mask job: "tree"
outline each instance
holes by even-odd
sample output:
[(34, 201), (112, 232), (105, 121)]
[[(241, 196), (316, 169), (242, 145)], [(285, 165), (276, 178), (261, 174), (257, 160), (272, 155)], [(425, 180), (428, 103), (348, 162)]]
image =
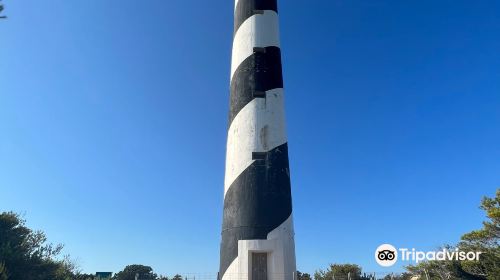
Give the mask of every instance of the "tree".
[(412, 280), (410, 279), (414, 276), (412, 274), (408, 273), (404, 272), (406, 273), (398, 274), (391, 274), (387, 275), (382, 279), (385, 280)]
[(299, 271), (297, 271), (297, 280), (312, 280), (312, 279), (310, 275), (311, 274), (305, 273), (303, 273)]
[(370, 279), (365, 276), (361, 276), (361, 271), (362, 271), (361, 267), (355, 264), (331, 264), (329, 268), (325, 271), (321, 270), (315, 272), (314, 277), (315, 280), (330, 280), (335, 278), (339, 280), (344, 279), (348, 279), (348, 275), (354, 280), (359, 280)]
[(483, 228), (463, 235), (459, 244), (459, 249), (466, 251), (471, 251), (482, 252), (479, 262), (473, 261), (464, 261), (460, 263), (463, 270), (472, 275), (484, 278), (485, 279), (500, 279), (500, 189), (497, 189), (495, 198), (483, 197), (480, 208), (486, 212), (487, 221), (483, 222)]
[(124, 270), (117, 273), (115, 275), (112, 280), (135, 280), (135, 277), (137, 273), (138, 275), (140, 280), (153, 280), (157, 279), (157, 274), (154, 273), (152, 268), (149, 266), (135, 264), (133, 265), (127, 265), (124, 269)]
[(75, 280), (93, 280), (95, 279), (95, 275), (93, 274), (80, 274), (80, 273), (76, 275), (72, 278)]
[(479, 261), (460, 261), (456, 260), (436, 261), (426, 261), (412, 266), (408, 266), (407, 270), (414, 275), (418, 275), (425, 279), (427, 277), (432, 280), (460, 279), (469, 280), (495, 280), (500, 279), (500, 189), (498, 189), (494, 198), (483, 197), (480, 208), (486, 211), (487, 221), (483, 222), (483, 229), (473, 231), (462, 236), (461, 241), (456, 247), (447, 245), (444, 248), (451, 252), (457, 249), (464, 252), (482, 252)]
[(8, 280), (8, 274), (5, 266), (4, 263), (0, 263), (0, 280)]
[(47, 279), (56, 280), (68, 280), (73, 276), (72, 266), (68, 258), (61, 261), (56, 258), (64, 247), (59, 244), (55, 245), (47, 242), (47, 238), (42, 231), (34, 231), (25, 226), (26, 221), (17, 214), (10, 212), (2, 212), (0, 216), (0, 278), (31, 280), (43, 280)]
[[(461, 262), (456, 260), (443, 260), (441, 261), (424, 261), (414, 265), (407, 266), (406, 268), (412, 275), (419, 276), (423, 279), (436, 280), (460, 279), (467, 280), (483, 280), (487, 278), (475, 276), (463, 270)], [(449, 251), (454, 251), (456, 248), (448, 245), (443, 248)]]
[(452, 276), (449, 269), (447, 268), (447, 264), (443, 261), (425, 261), (413, 266), (408, 266), (407, 269), (409, 271), (414, 275), (418, 275), (421, 279), (438, 280), (450, 280)]

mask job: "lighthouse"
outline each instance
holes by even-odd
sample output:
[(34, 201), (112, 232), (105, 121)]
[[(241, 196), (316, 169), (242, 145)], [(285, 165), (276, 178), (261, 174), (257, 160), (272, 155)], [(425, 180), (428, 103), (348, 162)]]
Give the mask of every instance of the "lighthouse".
[(296, 268), (290, 175), (284, 105), (284, 97), (277, 0), (235, 0), (233, 45), (231, 66), (229, 123), (227, 138), (222, 235), (220, 254), (219, 280), (294, 280), (296, 276)]

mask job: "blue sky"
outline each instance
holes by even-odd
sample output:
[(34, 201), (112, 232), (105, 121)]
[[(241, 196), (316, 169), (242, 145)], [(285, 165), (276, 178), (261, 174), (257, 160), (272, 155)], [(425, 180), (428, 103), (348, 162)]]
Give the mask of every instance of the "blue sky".
[[(151, 265), (158, 273), (216, 272), (218, 268), (228, 104), (233, 1), (131, 1), (3, 0), (8, 20), (0, 21), (0, 211), (9, 210), (24, 213), (30, 227), (44, 230), (51, 241), (65, 243), (65, 252), (78, 259), (84, 272), (117, 271), (132, 263)], [(493, 195), (500, 181), (500, 1), (486, 1), (299, 1), (279, 1), (293, 195), (298, 270), (310, 272), (334, 262), (358, 263), (367, 271), (388, 271), (376, 265), (372, 253), (381, 242), (428, 251), (442, 244), (456, 242), (463, 233), (480, 227), (484, 216), (478, 206), (482, 195)]]

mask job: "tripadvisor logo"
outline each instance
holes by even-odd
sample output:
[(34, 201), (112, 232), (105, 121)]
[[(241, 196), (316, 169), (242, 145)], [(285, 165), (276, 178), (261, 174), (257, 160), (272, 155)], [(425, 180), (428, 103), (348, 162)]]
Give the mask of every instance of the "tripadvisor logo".
[(378, 264), (384, 267), (388, 267), (392, 266), (400, 259), (401, 261), (418, 263), (424, 261), (443, 261), (447, 260), (466, 261), (478, 261), (482, 252), (472, 252), (459, 251), (459, 249), (451, 250), (443, 249), (439, 251), (430, 251), (426, 252), (417, 250), (414, 248), (411, 249), (403, 248), (396, 249), (393, 245), (387, 244), (382, 244), (375, 251), (375, 259)]
[(383, 244), (378, 247), (375, 252), (375, 259), (379, 265), (386, 267), (388, 267), (392, 266), (397, 262), (398, 258), (398, 254), (397, 249), (393, 246), (389, 244)]

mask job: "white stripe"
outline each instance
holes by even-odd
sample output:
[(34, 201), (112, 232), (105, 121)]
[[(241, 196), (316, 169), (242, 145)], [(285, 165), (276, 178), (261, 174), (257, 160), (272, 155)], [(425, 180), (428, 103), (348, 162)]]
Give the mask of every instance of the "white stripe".
[(294, 235), (293, 214), (291, 214), (285, 222), (284, 222), (278, 227), (269, 233), (267, 237), (268, 240), (277, 239), (283, 240), (292, 238), (293, 240)]
[(283, 89), (274, 89), (266, 92), (266, 98), (255, 98), (240, 111), (234, 119), (228, 131), (225, 178), (225, 186), (224, 197), (230, 186), (241, 173), (253, 163), (252, 156), (252, 152), (267, 152), (287, 142), (285, 123), (284, 100)]
[(278, 15), (275, 11), (267, 10), (262, 14), (256, 14), (246, 20), (240, 27), (236, 33), (233, 42), (231, 73), (231, 80), (238, 66), (247, 58), (253, 54), (253, 47), (259, 47), (280, 46), (279, 37), (279, 20)]
[(283, 245), (283, 251), (284, 273), (284, 279), (293, 279), (293, 274), (296, 270), (295, 245), (294, 239), (294, 235), (293, 214), (291, 214), (286, 221), (282, 223), (279, 227), (270, 232), (267, 237), (268, 240), (280, 240)]
[(239, 259), (237, 256), (232, 263), (230, 265), (222, 276), (222, 280), (227, 280), (240, 279), (239, 270)]

